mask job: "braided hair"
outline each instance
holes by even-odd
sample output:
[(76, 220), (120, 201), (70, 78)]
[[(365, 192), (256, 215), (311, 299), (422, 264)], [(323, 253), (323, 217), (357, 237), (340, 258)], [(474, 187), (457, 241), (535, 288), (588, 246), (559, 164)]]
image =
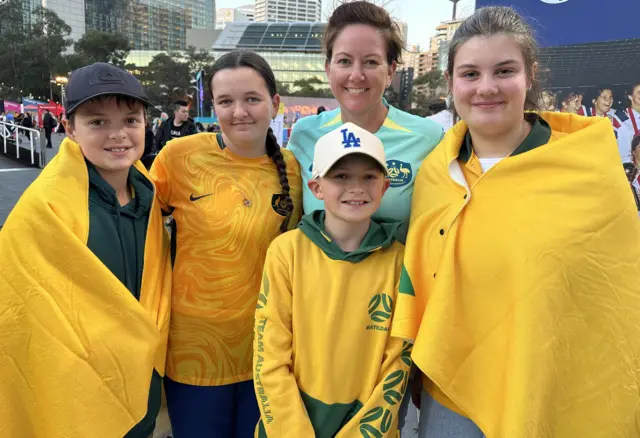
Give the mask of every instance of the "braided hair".
[[(214, 75), (218, 72), (225, 69), (233, 69), (243, 67), (247, 67), (252, 69), (258, 73), (264, 80), (271, 97), (275, 96), (277, 92), (275, 75), (266, 60), (259, 55), (253, 52), (244, 50), (236, 50), (228, 53), (217, 59), (214, 64), (208, 82), (211, 96), (213, 97), (212, 82)], [(292, 199), (290, 195), (290, 187), (287, 174), (286, 163), (276, 138), (271, 128), (269, 128), (265, 141), (266, 151), (276, 167), (282, 189), (283, 205), (286, 212), (286, 216), (280, 228), (282, 232), (287, 231), (294, 207)]]

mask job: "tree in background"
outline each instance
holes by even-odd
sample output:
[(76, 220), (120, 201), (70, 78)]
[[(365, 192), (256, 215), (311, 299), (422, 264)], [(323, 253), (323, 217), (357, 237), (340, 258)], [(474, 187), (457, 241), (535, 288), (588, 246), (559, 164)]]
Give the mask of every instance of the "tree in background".
[(79, 67), (97, 62), (105, 62), (124, 67), (131, 49), (131, 45), (127, 37), (120, 33), (112, 33), (91, 29), (86, 32), (74, 45), (74, 54), (69, 56), (67, 60), (74, 69)]
[(288, 95), (294, 96), (309, 97), (333, 97), (331, 90), (327, 88), (319, 88), (317, 87), (324, 84), (320, 78), (316, 77), (313, 77), (305, 79), (301, 79), (294, 81), (293, 86), (297, 88), (297, 89)]
[(276, 80), (276, 89), (279, 95), (284, 96), (291, 96), (292, 94), (290, 87), (288, 83), (284, 83), (278, 80)]
[(433, 70), (416, 78), (413, 82), (413, 89), (411, 99), (412, 104), (409, 112), (424, 117), (432, 114), (429, 106), (431, 103), (440, 99), (447, 94), (447, 87), (446, 80), (443, 74), (440, 70)]
[(193, 98), (193, 109), (197, 108), (198, 96), (194, 83), (197, 71), (205, 70), (203, 104), (203, 114), (210, 114), (211, 101), (208, 89), (208, 75), (214, 62), (214, 57), (208, 52), (191, 46), (183, 53), (159, 54), (154, 57), (146, 68), (137, 68), (131, 65), (126, 66), (131, 71), (136, 70), (136, 74), (141, 81), (151, 102), (160, 106), (163, 111), (169, 111), (172, 102), (183, 99), (187, 94)]
[(447, 86), (445, 78), (443, 74), (440, 70), (436, 69), (424, 74), (414, 79), (413, 83), (414, 87), (421, 85), (426, 85), (428, 90), (429, 90), (433, 93), (441, 92)]
[(3, 48), (0, 52), (0, 83), (5, 84), (2, 88), (2, 98), (17, 100), (22, 96), (31, 96), (42, 99), (53, 97), (60, 99), (58, 88), (51, 86), (50, 79), (58, 75), (66, 75), (67, 71), (62, 53), (72, 44), (69, 38), (71, 28), (52, 11), (42, 7), (35, 8), (31, 13), (34, 23), (30, 26), (23, 22), (24, 12), (22, 2), (18, 0), (10, 0), (0, 6), (0, 37), (2, 41)]

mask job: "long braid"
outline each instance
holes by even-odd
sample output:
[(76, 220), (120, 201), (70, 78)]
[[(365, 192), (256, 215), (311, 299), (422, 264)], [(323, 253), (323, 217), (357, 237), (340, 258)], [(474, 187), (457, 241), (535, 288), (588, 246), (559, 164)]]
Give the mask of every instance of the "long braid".
[(293, 201), (290, 195), (290, 187), (287, 174), (286, 163), (283, 156), (276, 138), (271, 128), (269, 128), (267, 133), (266, 142), (266, 147), (267, 155), (271, 158), (275, 165), (279, 176), (282, 189), (282, 194), (284, 198), (285, 209), (287, 213), (285, 218), (280, 228), (281, 232), (286, 232), (294, 209)]

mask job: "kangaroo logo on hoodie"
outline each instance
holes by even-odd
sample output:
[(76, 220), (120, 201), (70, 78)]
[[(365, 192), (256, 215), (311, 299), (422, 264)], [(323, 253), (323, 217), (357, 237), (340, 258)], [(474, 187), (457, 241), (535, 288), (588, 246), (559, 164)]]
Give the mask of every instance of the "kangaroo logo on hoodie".
[[(393, 298), (387, 294), (377, 294), (373, 296), (368, 305), (368, 312), (371, 319), (374, 323), (384, 323), (388, 322), (392, 314), (393, 306)], [(372, 324), (367, 326), (367, 330), (388, 331), (388, 327), (380, 325)]]

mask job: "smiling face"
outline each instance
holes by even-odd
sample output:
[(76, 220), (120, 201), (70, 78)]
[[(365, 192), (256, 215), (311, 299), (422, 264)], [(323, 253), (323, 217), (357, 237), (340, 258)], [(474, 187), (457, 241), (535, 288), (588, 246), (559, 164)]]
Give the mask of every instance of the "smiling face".
[(522, 123), (527, 91), (530, 84), (521, 48), (513, 36), (506, 34), (498, 34), (489, 37), (477, 36), (471, 38), (458, 48), (453, 64), (453, 73), (448, 77), (456, 110), (472, 131), (483, 132), (488, 135), (493, 135), (506, 132)]
[(599, 115), (606, 115), (611, 108), (613, 101), (613, 95), (611, 89), (603, 89), (600, 94), (594, 101), (594, 105), (596, 109), (596, 113)]
[(78, 143), (86, 159), (96, 166), (101, 175), (107, 179), (107, 174), (119, 174), (123, 172), (128, 172), (130, 167), (141, 158), (144, 150), (145, 126), (144, 106), (138, 101), (129, 102), (113, 97), (93, 100), (82, 104), (73, 115), (73, 123), (66, 121), (66, 132), (71, 139)]
[(342, 111), (356, 116), (367, 112), (377, 105), (382, 105), (381, 101), (384, 91), (391, 83), (391, 79), (396, 69), (396, 64), (389, 65), (387, 61), (387, 43), (383, 33), (368, 25), (355, 24), (347, 26), (342, 30), (333, 43), (331, 59), (327, 61), (325, 68), (333, 94), (340, 104)]
[(339, 160), (323, 177), (310, 180), (308, 184), (313, 194), (319, 199), (324, 201), (326, 211), (340, 220), (350, 223), (356, 223), (369, 220), (371, 216), (379, 207), (383, 196), (390, 184), (379, 164), (371, 157), (361, 154), (351, 154)]
[(220, 69), (213, 77), (211, 86), (213, 94), (214, 107), (221, 129), (233, 145), (239, 146), (264, 145), (267, 132), (271, 121), (275, 116), (279, 107), (280, 99), (278, 95), (271, 97), (265, 82), (258, 72), (248, 67)]

